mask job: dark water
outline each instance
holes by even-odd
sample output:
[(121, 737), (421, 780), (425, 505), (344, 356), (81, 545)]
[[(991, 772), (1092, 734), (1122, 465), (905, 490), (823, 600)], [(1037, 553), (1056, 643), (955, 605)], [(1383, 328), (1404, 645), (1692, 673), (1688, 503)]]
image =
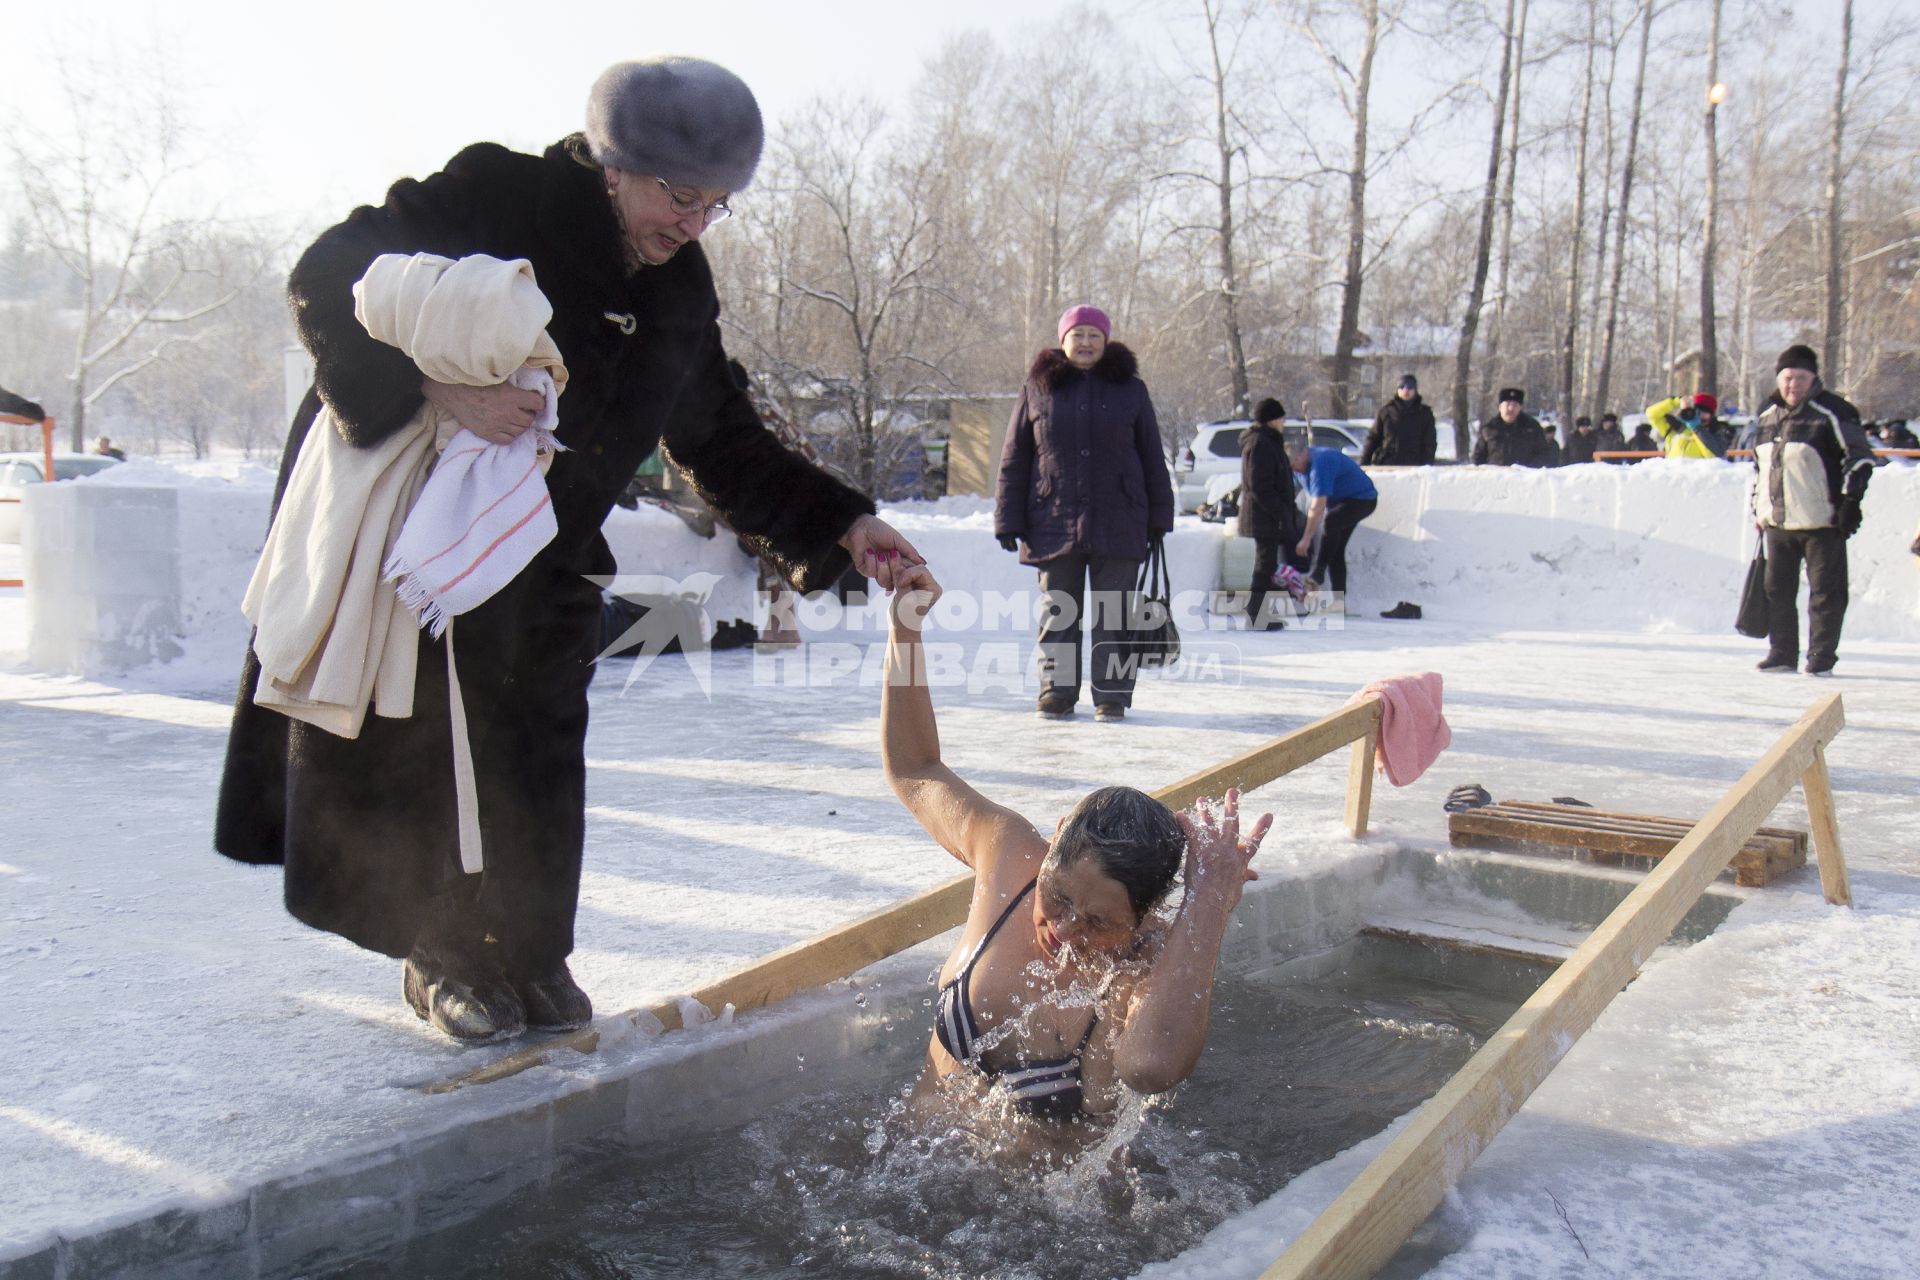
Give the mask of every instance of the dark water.
[(1195, 1077), (1171, 1095), (1131, 1106), (1105, 1141), (1067, 1167), (1043, 1174), (1011, 1172), (976, 1160), (956, 1136), (930, 1140), (887, 1120), (906, 1078), (876, 1082), (867, 1092), (800, 1099), (745, 1126), (667, 1151), (619, 1151), (583, 1161), (469, 1225), (441, 1233), (335, 1276), (584, 1280), (649, 1277), (828, 1277), (834, 1280), (1106, 1280), (1184, 1251), (1224, 1219), (1265, 1199), (1302, 1171), (1378, 1131), (1434, 1093), (1518, 1003), (1404, 977), (1376, 973), (1303, 986), (1221, 981), (1209, 1047)]

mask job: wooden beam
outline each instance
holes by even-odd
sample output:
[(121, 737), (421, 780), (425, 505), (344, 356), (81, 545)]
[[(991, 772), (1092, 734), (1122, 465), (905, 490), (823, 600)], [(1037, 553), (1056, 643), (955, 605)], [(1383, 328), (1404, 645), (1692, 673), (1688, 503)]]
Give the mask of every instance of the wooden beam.
[(1263, 1274), (1262, 1280), (1367, 1280), (1385, 1265), (1616, 994), (1628, 984), (1741, 845), (1764, 821), (1788, 790), (1814, 767), (1822, 749), (1845, 724), (1841, 700), (1837, 694), (1809, 709), (1433, 1099), (1422, 1108), (1402, 1132)]
[(1223, 764), (1195, 774), (1153, 794), (1175, 810), (1187, 808), (1203, 795), (1220, 795), (1231, 786), (1250, 791), (1379, 729), (1381, 702), (1376, 698), (1349, 706), (1251, 750)]
[(1815, 749), (1811, 762), (1801, 778), (1824, 896), (1828, 903), (1850, 907), (1852, 903), (1849, 880), (1841, 848), (1829, 773), (1822, 746)]
[[(731, 1003), (738, 1012), (759, 1008), (801, 990), (824, 985), (957, 926), (965, 920), (972, 890), (972, 875), (964, 876), (890, 907), (782, 949), (691, 993), (693, 999), (716, 1012)], [(1358, 739), (1354, 768), (1359, 769), (1359, 750), (1376, 739), (1382, 710), (1378, 699), (1370, 699), (1322, 718), (1215, 768), (1194, 775), (1152, 794), (1176, 810), (1186, 808), (1203, 795), (1220, 795), (1231, 786), (1253, 789)], [(476, 1070), (422, 1087), (431, 1095), (509, 1077), (549, 1061), (562, 1050), (589, 1054), (598, 1048), (600, 1029), (592, 1027), (516, 1050)], [(656, 1020), (668, 1030), (681, 1027), (680, 1003), (673, 999), (615, 1016), (636, 1025)], [(1364, 832), (1371, 781), (1371, 749), (1367, 750), (1368, 772), (1361, 782), (1358, 801), (1350, 779), (1347, 821)]]
[(1377, 722), (1375, 727), (1364, 736), (1354, 741), (1350, 763), (1346, 807), (1346, 825), (1350, 836), (1357, 839), (1367, 834), (1371, 795), (1379, 733)]

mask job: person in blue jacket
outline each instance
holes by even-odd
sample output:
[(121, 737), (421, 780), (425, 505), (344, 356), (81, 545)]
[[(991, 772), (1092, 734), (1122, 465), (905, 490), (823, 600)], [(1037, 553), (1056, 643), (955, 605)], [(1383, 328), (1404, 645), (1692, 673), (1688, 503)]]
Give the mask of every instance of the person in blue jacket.
[(1378, 496), (1376, 488), (1359, 465), (1335, 447), (1310, 447), (1305, 437), (1290, 442), (1289, 453), (1294, 471), (1302, 476), (1305, 488), (1311, 500), (1305, 532), (1295, 549), (1303, 558), (1311, 553), (1316, 534), (1320, 535), (1319, 547), (1307, 575), (1314, 591), (1327, 584), (1336, 593), (1345, 593), (1347, 573), (1345, 558), (1346, 546), (1357, 524), (1375, 512)]

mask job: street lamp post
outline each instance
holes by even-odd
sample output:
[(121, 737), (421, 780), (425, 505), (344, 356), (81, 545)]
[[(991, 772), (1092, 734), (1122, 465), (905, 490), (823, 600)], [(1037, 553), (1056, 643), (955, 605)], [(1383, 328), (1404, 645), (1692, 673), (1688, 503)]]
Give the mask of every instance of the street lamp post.
[(1705, 122), (1706, 164), (1706, 186), (1700, 285), (1700, 342), (1699, 389), (1719, 396), (1715, 285), (1717, 239), (1717, 207), (1718, 163), (1716, 121), (1718, 107), (1726, 96), (1727, 87), (1717, 79), (1722, 0), (1713, 0), (1709, 36)]

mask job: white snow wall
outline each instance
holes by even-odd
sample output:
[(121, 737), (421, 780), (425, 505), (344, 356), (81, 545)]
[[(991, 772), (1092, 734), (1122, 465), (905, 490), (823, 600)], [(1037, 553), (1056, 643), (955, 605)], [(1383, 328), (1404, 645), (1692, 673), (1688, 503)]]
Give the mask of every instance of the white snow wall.
[[(1615, 630), (1678, 630), (1728, 634), (1753, 535), (1744, 511), (1751, 469), (1717, 462), (1657, 460), (1626, 468), (1595, 464), (1549, 471), (1447, 467), (1373, 472), (1381, 507), (1355, 534), (1349, 553), (1351, 602), (1368, 613), (1404, 599), (1419, 602), (1429, 618), (1504, 628), (1576, 626)], [(136, 484), (80, 481), (36, 488), (28, 495), (23, 543), (31, 663), (42, 670), (88, 675), (112, 673), (212, 644), (238, 654), (248, 631), (237, 607), (265, 533), (268, 492), (256, 484), (218, 485), (196, 475), (165, 485), (166, 467), (146, 462)], [(1920, 640), (1920, 567), (1907, 549), (1920, 516), (1920, 468), (1895, 465), (1879, 470), (1868, 493), (1865, 527), (1849, 544), (1852, 590), (1845, 635), (1855, 639)], [(905, 504), (886, 511), (928, 557), (949, 591), (1030, 592), (1035, 576), (991, 541), (990, 503), (950, 499), (937, 504)], [(1183, 517), (1169, 549), (1175, 590), (1201, 592), (1214, 587), (1223, 528)], [(621, 527), (621, 572), (684, 577), (692, 563), (680, 537), (666, 537), (657, 565), (640, 564), (632, 528)]]
[[(1659, 460), (1628, 466), (1589, 464), (1552, 470), (1441, 467), (1373, 472), (1381, 504), (1349, 544), (1350, 590), (1364, 608), (1385, 608), (1402, 599), (1419, 602), (1428, 618), (1508, 624), (1730, 633), (1755, 534), (1746, 510), (1753, 468), (1711, 460)], [(1920, 468), (1897, 463), (1879, 469), (1869, 485), (1863, 528), (1849, 541), (1850, 597), (1844, 635), (1853, 639), (1920, 639), (1920, 565), (1908, 550), (1920, 512)]]

